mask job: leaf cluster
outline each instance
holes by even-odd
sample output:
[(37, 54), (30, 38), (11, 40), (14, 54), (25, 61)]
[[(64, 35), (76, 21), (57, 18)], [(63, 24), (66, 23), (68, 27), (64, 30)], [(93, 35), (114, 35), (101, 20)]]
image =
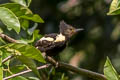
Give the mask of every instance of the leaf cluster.
[[(0, 73), (0, 80), (3, 80), (3, 76), (6, 77), (19, 72), (25, 70), (29, 68), (30, 69), (40, 78), (40, 75), (37, 69), (37, 66), (35, 61), (37, 61), (44, 64), (45, 62), (44, 58), (42, 56), (40, 51), (33, 46), (32, 45), (36, 39), (40, 38), (39, 32), (40, 31), (36, 29), (38, 25), (38, 23), (44, 23), (43, 19), (37, 14), (34, 14), (29, 8), (30, 4), (32, 0), (11, 0), (11, 3), (7, 3), (3, 4), (0, 5), (0, 19), (3, 25), (0, 28), (0, 34), (5, 33), (9, 34), (9, 36), (16, 35), (14, 36), (19, 36), (18, 40), (16, 41), (19, 43), (9, 43), (1, 38), (0, 39)], [(9, 80), (28, 80), (28, 79), (22, 76), (18, 76), (16, 77)], [(9, 56), (11, 55), (15, 57), (11, 60), (11, 59), (4, 63), (2, 63), (2, 59), (3, 60)], [(21, 63), (13, 66), (11, 66), (11, 62), (14, 62), (19, 63), (19, 62)], [(31, 27), (30, 28), (30, 24), (31, 22), (35, 24)], [(21, 36), (22, 35), (24, 36)]]

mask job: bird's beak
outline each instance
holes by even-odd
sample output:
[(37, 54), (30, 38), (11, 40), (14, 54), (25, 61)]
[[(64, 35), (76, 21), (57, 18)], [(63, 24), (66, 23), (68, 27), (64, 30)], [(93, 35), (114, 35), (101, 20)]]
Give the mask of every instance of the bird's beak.
[(83, 28), (79, 28), (81, 29), (76, 29), (75, 32), (78, 32), (84, 30)]

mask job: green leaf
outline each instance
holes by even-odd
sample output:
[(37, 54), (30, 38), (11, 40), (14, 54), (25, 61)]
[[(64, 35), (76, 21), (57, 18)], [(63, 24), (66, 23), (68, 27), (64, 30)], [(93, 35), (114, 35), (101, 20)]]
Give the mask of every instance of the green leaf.
[[(45, 61), (43, 57), (44, 56), (42, 56), (40, 51), (34, 47), (30, 45), (19, 43), (14, 43), (6, 45), (3, 47), (1, 48), (7, 48), (13, 50), (11, 49), (16, 50), (17, 53), (19, 53), (20, 51), (21, 55), (23, 55), (30, 58), (37, 60), (40, 62), (46, 63), (45, 62)], [(14, 52), (15, 52), (15, 51), (14, 50)]]
[(25, 70), (26, 66), (24, 65), (16, 65), (12, 67), (10, 67), (10, 71), (15, 74), (21, 71)]
[(27, 57), (23, 56), (18, 56), (17, 58), (23, 63), (29, 67), (36, 75), (40, 77), (39, 73), (37, 69), (37, 67), (34, 61), (31, 59)]
[(6, 43), (1, 37), (0, 40), (0, 45), (1, 43), (6, 44)]
[(27, 32), (28, 32), (29, 35), (32, 35), (36, 28), (37, 28), (38, 24), (36, 23), (32, 26), (34, 27), (29, 28)]
[(35, 77), (26, 77), (30, 80), (41, 80), (39, 78)]
[(27, 0), (27, 6), (29, 7), (32, 0)]
[(110, 60), (107, 56), (107, 59), (104, 66), (104, 74), (108, 80), (119, 80), (119, 75), (118, 74), (112, 65)]
[(35, 30), (33, 33), (33, 36), (32, 41), (37, 40), (35, 39), (39, 38), (43, 36), (39, 34), (39, 30)]
[(0, 51), (0, 80), (3, 80), (3, 73), (2, 60), (2, 51)]
[(120, 1), (118, 0), (113, 0), (110, 6), (109, 13), (108, 11), (107, 15), (116, 15), (120, 14), (120, 6), (119, 8), (120, 4)]
[(26, 1), (27, 0), (11, 0), (11, 1), (19, 4), (26, 7), (27, 6)]
[(25, 15), (19, 17), (21, 18), (34, 21), (35, 22), (44, 23), (43, 19), (38, 15), (36, 14), (32, 15), (34, 14), (29, 14)]
[[(7, 77), (11, 75), (10, 71), (6, 70), (5, 72), (4, 70), (4, 77)], [(10, 78), (10, 80), (11, 80), (11, 79)]]
[(65, 80), (65, 74), (63, 73), (61, 77), (61, 80)]
[(20, 19), (21, 27), (25, 30), (27, 30), (29, 26), (29, 21), (24, 19)]
[(39, 38), (43, 36), (41, 35), (39, 35), (39, 30), (35, 30), (33, 33), (32, 39), (28, 40), (24, 40), (28, 43), (31, 43), (35, 41), (36, 38)]
[[(21, 18), (24, 19), (31, 20), (35, 22), (44, 23), (44, 22), (40, 16), (36, 14), (33, 14), (31, 10), (28, 8), (15, 3), (6, 3), (8, 4), (4, 4), (0, 5), (0, 7), (5, 7), (11, 10), (15, 15), (21, 19)], [(15, 6), (15, 7), (14, 8), (14, 6)]]
[(117, 9), (118, 4), (118, 0), (113, 0), (110, 7), (110, 11), (113, 11)]
[(8, 8), (0, 7), (0, 19), (8, 28), (12, 28), (13, 29), (18, 33), (20, 32), (20, 24), (18, 18), (19, 17), (15, 17), (17, 16), (10, 10)]
[(120, 0), (118, 0), (118, 7), (120, 7)]
[(9, 9), (18, 17), (19, 17), (26, 14), (32, 14), (32, 11), (28, 8), (20, 5), (16, 3), (8, 3), (0, 5), (0, 7), (4, 7)]
[(111, 12), (107, 13), (107, 15), (119, 15), (120, 13), (120, 8), (117, 8), (117, 9)]
[(39, 34), (39, 30), (36, 30), (32, 33), (33, 35), (31, 39), (27, 39), (17, 40), (18, 42), (26, 44), (31, 43), (32, 43), (38, 38), (42, 37), (43, 36)]
[(29, 6), (31, 2), (31, 0), (11, 0), (11, 1), (19, 4), (26, 7), (30, 7)]

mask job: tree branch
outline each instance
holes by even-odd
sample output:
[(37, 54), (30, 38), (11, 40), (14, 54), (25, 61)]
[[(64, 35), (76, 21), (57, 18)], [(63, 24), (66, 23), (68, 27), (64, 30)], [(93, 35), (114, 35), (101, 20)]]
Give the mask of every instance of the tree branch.
[(89, 77), (94, 79), (101, 80), (107, 80), (105, 76), (102, 74), (98, 73), (88, 70), (76, 67), (75, 67), (71, 65), (66, 63), (60, 62), (55, 61), (52, 57), (48, 56), (47, 55), (46, 60), (51, 63), (55, 66), (58, 66), (60, 68), (66, 68), (64, 69), (69, 70), (76, 73)]
[(86, 76), (94, 79), (101, 80), (107, 80), (105, 76), (102, 74), (98, 73), (88, 70), (76, 67), (72, 66), (72, 65), (61, 62), (58, 63), (60, 68), (64, 68), (73, 72)]
[(2, 64), (9, 60), (10, 59), (14, 57), (12, 54), (11, 56), (9, 56), (6, 58), (2, 60)]
[[(16, 77), (24, 74), (32, 71), (33, 70), (28, 69), (30, 70), (28, 70), (14, 74), (10, 76), (3, 78), (3, 80), (8, 80), (8, 79)], [(47, 67), (51, 66), (51, 64), (47, 64), (39, 67), (37, 67), (37, 71), (38, 70), (46, 68), (49, 68)]]
[(0, 33), (0, 37), (5, 40), (12, 43), (18, 43), (17, 40), (14, 39), (4, 34)]

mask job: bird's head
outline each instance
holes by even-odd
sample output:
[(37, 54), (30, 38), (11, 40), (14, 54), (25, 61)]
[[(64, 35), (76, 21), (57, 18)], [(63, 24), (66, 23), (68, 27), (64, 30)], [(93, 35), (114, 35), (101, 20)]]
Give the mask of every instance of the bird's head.
[(78, 32), (84, 29), (81, 29), (83, 28), (77, 29), (75, 28), (70, 25), (69, 25), (63, 21), (61, 21), (60, 24), (59, 29), (60, 27), (60, 33), (64, 35), (69, 38), (71, 37)]

